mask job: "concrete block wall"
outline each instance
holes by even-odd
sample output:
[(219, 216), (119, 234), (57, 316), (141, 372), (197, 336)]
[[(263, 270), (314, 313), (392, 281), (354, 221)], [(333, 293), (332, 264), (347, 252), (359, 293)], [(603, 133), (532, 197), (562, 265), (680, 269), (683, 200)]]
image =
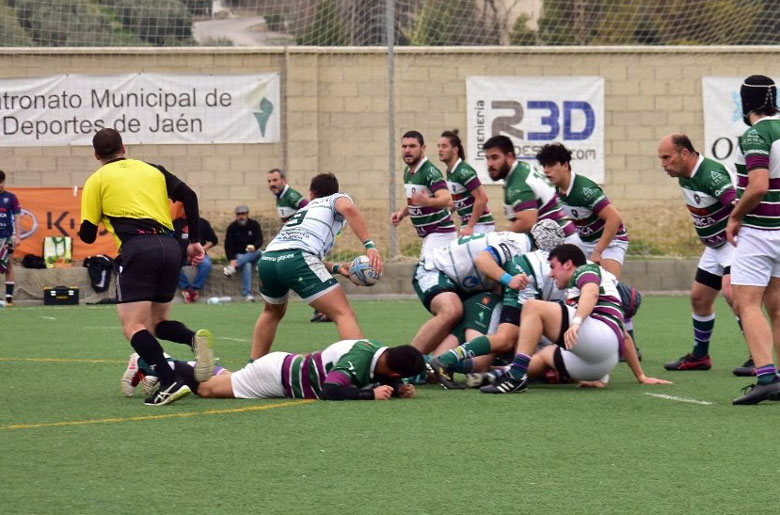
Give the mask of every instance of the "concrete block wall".
[[(265, 172), (272, 167), (286, 166), (292, 186), (304, 192), (312, 175), (321, 171), (336, 171), (343, 187), (367, 210), (372, 237), (384, 246), (390, 237), (389, 206), (391, 196), (402, 206), (401, 159), (396, 160), (397, 191), (390, 192), (387, 58), (384, 49), (289, 48), (244, 49), (235, 48), (47, 49), (0, 49), (0, 75), (4, 78), (34, 77), (66, 73), (106, 75), (133, 72), (226, 74), (276, 71), (282, 73), (283, 105), (283, 137), (281, 143), (249, 145), (141, 145), (128, 148), (131, 156), (163, 164), (194, 187), (200, 195), (202, 209), (221, 237), (237, 203), (248, 204), (256, 217), (276, 221), (273, 196), (265, 188)], [(780, 74), (780, 48), (751, 47), (599, 48), (397, 48), (395, 68), (395, 142), (405, 130), (418, 129), (427, 137), (429, 158), (438, 163), (435, 142), (443, 129), (466, 129), (466, 77), (473, 75), (516, 75), (541, 76), (603, 75), (606, 85), (605, 190), (625, 218), (633, 240), (656, 241), (693, 233), (676, 183), (662, 173), (656, 155), (657, 140), (670, 131), (686, 131), (698, 147), (703, 146), (702, 76), (745, 76), (753, 73)], [(9, 175), (8, 186), (81, 186), (97, 164), (89, 147), (42, 147), (0, 148), (0, 167)], [(502, 188), (489, 185), (487, 191), (500, 229), (506, 225), (501, 206)], [(400, 248), (415, 246), (417, 238), (406, 221), (399, 230)], [(357, 246), (353, 237), (342, 238), (336, 249)], [(397, 144), (391, 152), (401, 154)]]

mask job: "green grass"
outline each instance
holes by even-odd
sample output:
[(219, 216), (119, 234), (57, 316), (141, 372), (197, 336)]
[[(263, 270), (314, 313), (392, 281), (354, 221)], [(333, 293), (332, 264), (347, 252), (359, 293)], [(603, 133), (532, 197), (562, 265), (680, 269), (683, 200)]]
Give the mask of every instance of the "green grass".
[[(449, 392), (432, 385), (421, 388), (416, 399), (381, 402), (295, 402), (266, 410), (286, 400), (211, 400), (189, 397), (170, 407), (151, 408), (121, 395), (118, 382), (131, 349), (121, 334), (115, 310), (110, 307), (0, 309), (0, 436), (3, 513), (240, 513), (317, 514), (562, 513), (571, 514), (616, 513), (746, 513), (750, 507), (775, 506), (779, 406), (768, 402), (754, 407), (732, 407), (730, 401), (747, 382), (729, 373), (748, 354), (725, 304), (720, 301), (712, 353), (715, 365), (710, 372), (667, 373), (661, 364), (689, 351), (691, 334), (688, 298), (647, 298), (635, 324), (647, 374), (674, 379), (674, 386), (638, 386), (625, 365), (618, 366), (606, 391), (587, 391), (568, 386), (534, 386), (524, 395), (488, 396), (475, 391)], [(176, 305), (173, 314), (192, 327), (209, 327), (216, 333), (218, 353), (228, 368), (242, 367), (248, 354), (252, 327), (260, 305), (231, 304), (223, 305)], [(392, 345), (407, 342), (427, 316), (418, 302), (354, 302), (358, 317), (369, 336)], [(280, 329), (275, 349), (300, 352), (318, 349), (338, 339), (333, 324), (309, 324), (310, 308), (294, 303)], [(698, 405), (651, 397), (645, 393), (660, 393), (715, 403)], [(187, 357), (184, 347), (170, 344), (166, 348), (176, 356)]]

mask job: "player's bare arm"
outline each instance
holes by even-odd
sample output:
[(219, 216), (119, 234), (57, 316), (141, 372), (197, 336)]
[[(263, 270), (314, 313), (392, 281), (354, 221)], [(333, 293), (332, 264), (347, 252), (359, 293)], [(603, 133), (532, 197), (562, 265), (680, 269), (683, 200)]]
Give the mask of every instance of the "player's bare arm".
[(467, 236), (473, 234), (474, 227), (482, 215), (488, 203), (488, 198), (484, 188), (481, 184), (480, 186), (471, 191), (474, 201), (472, 213), (467, 225), (461, 228), (461, 236)]
[[(487, 251), (482, 251), (475, 259), (475, 264), (478, 270), (490, 278), (498, 282), (504, 283), (504, 274), (509, 275), (503, 268), (499, 266), (491, 252)], [(524, 274), (519, 274), (512, 277), (505, 286), (518, 290), (525, 288), (528, 283), (528, 277)]]
[(411, 198), (412, 205), (434, 208), (450, 208), (453, 206), (453, 202), (451, 194), (447, 188), (441, 188), (435, 192), (433, 196), (429, 196), (423, 193), (415, 193)]
[(614, 206), (610, 204), (605, 207), (598, 213), (598, 217), (604, 220), (605, 224), (602, 235), (597, 244), (589, 260), (597, 263), (601, 263), (601, 254), (610, 244), (617, 233), (622, 223), (622, 217)]
[(518, 233), (527, 233), (538, 220), (538, 210), (534, 209), (530, 209), (528, 210), (522, 211), (515, 213), (516, 217), (510, 226), (509, 230)]
[(736, 246), (736, 240), (741, 224), (742, 218), (747, 214), (751, 212), (757, 207), (761, 200), (769, 189), (769, 170), (765, 168), (759, 168), (750, 171), (748, 185), (742, 196), (737, 203), (728, 220), (726, 231), (728, 242)]
[(643, 371), (633, 339), (627, 331), (624, 331), (624, 339), (625, 343), (624, 348), (624, 357), (626, 362), (640, 384), (665, 385), (672, 384), (672, 382), (664, 379), (646, 376)]
[(396, 227), (400, 222), (401, 220), (409, 215), (408, 205), (407, 206), (391, 214), (391, 221)]
[[(366, 242), (371, 240), (363, 215), (354, 203), (347, 198), (341, 197), (335, 202), (335, 209), (346, 218), (347, 222), (361, 242), (365, 244)], [(376, 248), (367, 248), (366, 254), (369, 258), (372, 268), (380, 275), (383, 271), (383, 264), (381, 255)]]
[(598, 301), (599, 293), (599, 285), (594, 282), (589, 282), (582, 286), (575, 316), (571, 319), (569, 327), (564, 334), (564, 341), (567, 349), (571, 349), (577, 344), (579, 327), (583, 320), (590, 316)]

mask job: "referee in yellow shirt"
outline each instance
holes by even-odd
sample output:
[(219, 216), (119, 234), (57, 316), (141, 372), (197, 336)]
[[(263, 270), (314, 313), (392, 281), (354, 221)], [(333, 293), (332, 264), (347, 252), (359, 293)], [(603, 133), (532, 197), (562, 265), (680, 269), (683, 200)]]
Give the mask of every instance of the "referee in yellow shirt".
[(167, 361), (157, 338), (191, 345), (196, 359), (195, 376), (198, 381), (204, 381), (213, 374), (215, 363), (212, 348), (213, 336), (206, 330), (192, 331), (179, 321), (169, 320), (171, 302), (174, 297), (183, 260), (181, 249), (174, 235), (168, 199), (182, 201), (191, 233), (187, 253), (194, 266), (201, 262), (205, 254), (197, 233), (199, 216), (197, 196), (186, 184), (161, 166), (127, 158), (121, 136), (116, 130), (105, 128), (96, 133), (93, 139), (94, 156), (103, 165), (87, 179), (83, 189), (79, 237), (86, 243), (94, 243), (100, 223), (115, 236), (120, 254), (116, 261), (118, 314), (125, 335), (140, 358), (153, 368), (160, 381), (158, 392), (145, 400), (145, 404), (157, 406), (169, 404), (192, 393), (185, 382), (188, 378), (178, 377)]

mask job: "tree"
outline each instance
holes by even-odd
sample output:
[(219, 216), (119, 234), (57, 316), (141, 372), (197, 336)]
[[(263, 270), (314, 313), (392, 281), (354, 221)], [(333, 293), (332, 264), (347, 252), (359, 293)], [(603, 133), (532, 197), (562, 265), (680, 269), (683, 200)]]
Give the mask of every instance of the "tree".
[(323, 0), (317, 5), (313, 20), (298, 39), (299, 45), (328, 46), (346, 46), (350, 44), (350, 40), (348, 32), (341, 18), (341, 14), (336, 0)]
[(32, 40), (27, 34), (24, 29), (19, 23), (15, 10), (11, 7), (0, 4), (0, 47), (5, 46), (11, 47), (22, 46), (35, 46)]
[(499, 43), (499, 34), (494, 31), (488, 31), (483, 11), (479, 10), (474, 0), (425, 0), (408, 33), (409, 39), (412, 45), (423, 46), (450, 46), (473, 45), (487, 45)]

